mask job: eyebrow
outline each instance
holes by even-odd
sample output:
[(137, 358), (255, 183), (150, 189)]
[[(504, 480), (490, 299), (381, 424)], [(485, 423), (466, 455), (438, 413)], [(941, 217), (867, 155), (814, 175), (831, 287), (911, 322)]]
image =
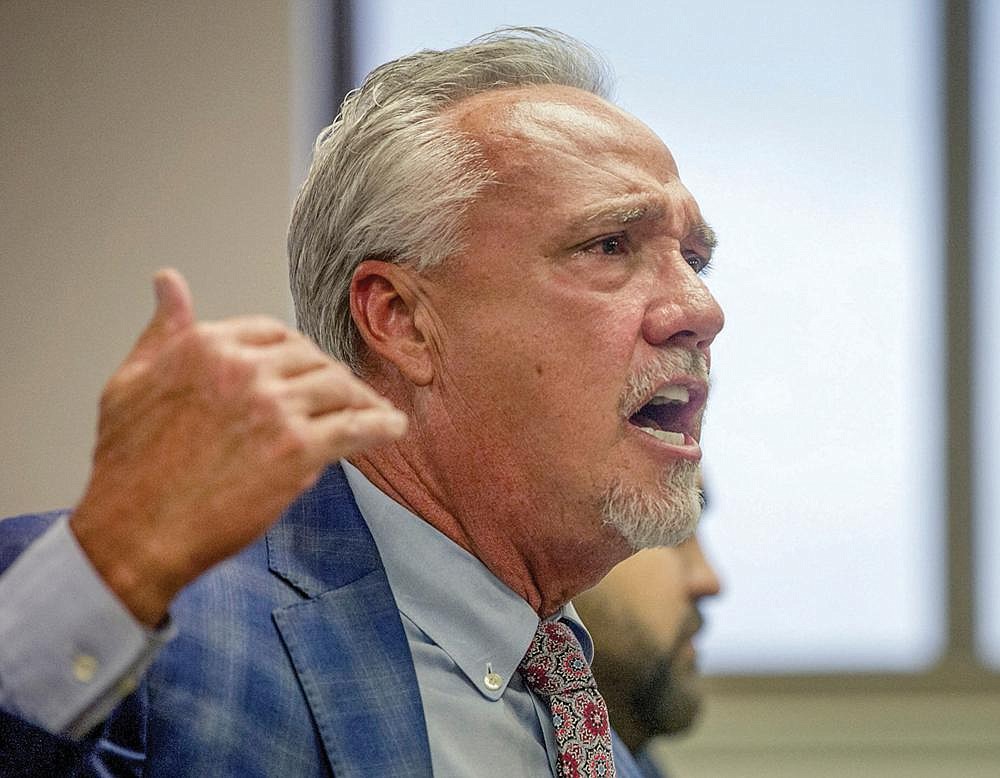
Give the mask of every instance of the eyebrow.
[[(642, 197), (626, 197), (618, 201), (604, 204), (584, 213), (580, 219), (575, 221), (573, 227), (580, 228), (591, 226), (595, 224), (612, 224), (624, 226), (644, 221), (653, 221), (664, 218), (666, 214), (664, 206), (660, 202)], [(701, 220), (687, 234), (702, 244), (710, 255), (718, 245), (717, 234), (707, 222)]]
[(707, 222), (702, 221), (692, 229), (691, 234), (701, 242), (710, 253), (714, 251), (718, 244), (717, 236), (715, 232)]
[(633, 224), (640, 221), (661, 219), (666, 214), (662, 205), (643, 198), (628, 197), (616, 202), (605, 203), (583, 214), (577, 223), (581, 226), (588, 226), (595, 223), (611, 223), (623, 225)]

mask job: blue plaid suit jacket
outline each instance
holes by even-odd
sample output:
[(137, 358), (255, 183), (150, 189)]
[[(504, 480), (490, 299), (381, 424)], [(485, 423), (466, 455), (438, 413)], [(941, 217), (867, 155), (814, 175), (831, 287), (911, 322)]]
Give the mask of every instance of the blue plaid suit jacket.
[[(116, 708), (103, 727), (79, 744), (58, 738), (0, 710), (0, 775), (241, 776), (331, 776), (339, 778), (432, 776), (430, 753), (415, 671), (398, 612), (379, 554), (339, 467), (330, 467), (315, 486), (299, 498), (264, 538), (186, 587), (171, 609), (179, 633), (152, 665), (139, 688)], [(0, 570), (5, 569), (28, 543), (48, 527), (58, 514), (14, 518), (0, 522)], [(639, 774), (620, 741), (615, 742), (620, 778)]]

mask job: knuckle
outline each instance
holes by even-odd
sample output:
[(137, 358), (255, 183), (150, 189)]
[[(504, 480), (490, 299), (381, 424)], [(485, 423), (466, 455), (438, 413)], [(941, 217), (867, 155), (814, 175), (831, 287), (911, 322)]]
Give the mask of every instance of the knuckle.
[(313, 345), (313, 341), (302, 332), (294, 327), (288, 326), (283, 322), (279, 322), (286, 332), (289, 340)]
[(353, 374), (346, 365), (325, 352), (318, 346), (310, 340), (306, 339), (308, 346), (308, 353), (321, 364), (323, 369), (330, 375), (340, 379), (353, 378)]
[(345, 383), (349, 384), (363, 386), (362, 382), (358, 379), (352, 371), (343, 363), (330, 357), (327, 357), (328, 361), (329, 369), (335, 378)]
[(275, 454), (278, 459), (287, 460), (302, 461), (306, 459), (309, 451), (309, 441), (305, 430), (299, 425), (287, 425), (276, 440), (275, 449)]
[(219, 328), (214, 322), (198, 321), (191, 327), (186, 330), (182, 336), (186, 346), (190, 348), (202, 348), (209, 347), (219, 339)]
[(248, 400), (248, 415), (257, 426), (267, 426), (279, 420), (282, 415), (282, 402), (280, 396), (272, 391), (263, 390), (252, 393)]
[(199, 322), (182, 334), (177, 345), (177, 351), (183, 361), (191, 365), (198, 365), (203, 363), (210, 362), (218, 356), (221, 350), (221, 342), (217, 331), (209, 324)]
[(295, 336), (296, 331), (278, 318), (265, 314), (255, 314), (253, 315), (240, 317), (231, 321), (240, 329), (244, 328), (259, 334), (266, 334), (279, 340), (287, 342)]
[(265, 314), (260, 314), (255, 317), (258, 324), (264, 327), (272, 328), (276, 331), (284, 332), (289, 336), (293, 335), (296, 331), (281, 320), (273, 316)]
[(212, 387), (219, 397), (229, 402), (245, 395), (253, 381), (256, 371), (255, 366), (246, 359), (236, 355), (227, 355), (215, 361), (211, 369)]
[(356, 400), (370, 400), (376, 397), (374, 391), (363, 381), (359, 378), (344, 364), (336, 361), (331, 361), (329, 367), (327, 368), (330, 382), (335, 385), (349, 398)]
[(232, 400), (246, 393), (256, 379), (259, 372), (258, 361), (247, 351), (241, 348), (239, 344), (215, 330), (209, 329), (207, 331), (190, 335), (183, 358), (189, 367), (201, 373), (208, 382), (209, 387), (223, 399)]
[(346, 441), (350, 441), (358, 437), (362, 432), (362, 426), (357, 414), (350, 413), (346, 413), (341, 421), (336, 439), (346, 439)]
[(344, 374), (338, 362), (328, 355), (307, 339), (304, 338), (296, 344), (296, 352), (303, 363), (311, 365), (311, 369), (321, 371), (331, 379), (341, 380)]

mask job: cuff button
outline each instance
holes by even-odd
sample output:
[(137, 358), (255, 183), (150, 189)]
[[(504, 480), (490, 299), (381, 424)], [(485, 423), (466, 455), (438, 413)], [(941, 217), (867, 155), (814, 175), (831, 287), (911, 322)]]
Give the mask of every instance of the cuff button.
[(82, 683), (88, 683), (92, 681), (98, 669), (99, 665), (98, 660), (92, 655), (83, 653), (73, 656), (72, 669), (73, 677), (78, 681)]

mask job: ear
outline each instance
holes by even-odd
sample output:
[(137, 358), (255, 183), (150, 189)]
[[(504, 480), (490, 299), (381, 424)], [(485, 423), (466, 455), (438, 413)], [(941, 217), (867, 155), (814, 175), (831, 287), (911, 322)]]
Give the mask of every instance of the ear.
[(356, 269), (353, 275), (350, 292), (351, 313), (357, 327), (368, 348), (395, 366), (406, 379), (418, 386), (426, 386), (432, 381), (433, 369), (430, 345), (421, 326), (422, 318), (417, 316), (417, 308), (422, 304), (417, 292), (412, 271), (396, 264), (378, 260), (364, 260)]

